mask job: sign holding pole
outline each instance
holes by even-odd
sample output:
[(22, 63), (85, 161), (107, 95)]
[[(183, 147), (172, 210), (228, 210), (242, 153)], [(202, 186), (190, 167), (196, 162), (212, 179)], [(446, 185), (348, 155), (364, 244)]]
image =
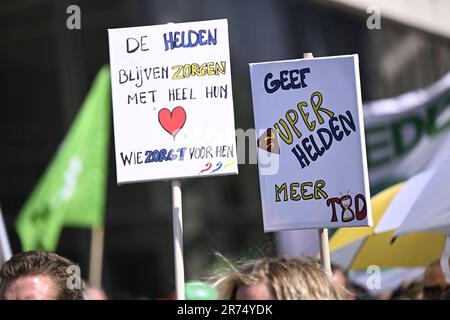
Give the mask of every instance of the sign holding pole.
[(181, 178), (206, 177), (221, 175), (238, 174), (238, 167), (236, 151), (227, 19), (116, 29), (108, 29), (110, 52), (116, 166), (118, 184), (162, 180), (172, 180), (174, 250), (177, 299), (184, 299), (183, 237), (182, 216)]
[[(320, 256), (322, 266), (325, 271), (330, 277), (332, 276), (331, 263), (331, 259), (329, 247), (329, 243), (328, 230), (327, 228), (319, 228), (318, 231), (319, 240)], [(313, 58), (313, 54), (309, 52), (303, 54), (303, 58), (306, 59), (311, 59)]]
[(318, 58), (313, 58), (311, 54), (305, 54), (303, 59), (250, 64), (250, 68), (255, 125), (257, 132), (258, 161), (264, 228), (266, 232), (297, 229), (319, 229), (320, 248), (322, 263), (326, 272), (331, 273), (328, 243), (328, 228), (359, 226), (366, 226), (372, 224), (367, 166), (365, 147), (358, 63), (357, 55)]

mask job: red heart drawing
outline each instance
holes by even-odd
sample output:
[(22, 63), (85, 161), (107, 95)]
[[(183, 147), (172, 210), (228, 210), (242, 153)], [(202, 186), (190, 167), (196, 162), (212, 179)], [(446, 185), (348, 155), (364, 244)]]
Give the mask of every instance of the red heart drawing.
[(158, 113), (158, 118), (159, 122), (164, 130), (171, 134), (174, 138), (184, 125), (186, 121), (186, 113), (183, 107), (177, 106), (171, 111), (166, 108), (161, 109)]

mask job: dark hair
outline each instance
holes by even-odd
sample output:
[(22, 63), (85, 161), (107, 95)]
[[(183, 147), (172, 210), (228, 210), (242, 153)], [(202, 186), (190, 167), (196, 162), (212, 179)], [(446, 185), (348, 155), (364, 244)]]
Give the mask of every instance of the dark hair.
[(37, 275), (47, 275), (53, 279), (55, 290), (55, 298), (59, 300), (83, 300), (83, 293), (84, 289), (80, 278), (79, 281), (80, 285), (79, 288), (69, 288), (68, 283), (70, 283), (69, 277), (74, 276), (69, 267), (77, 265), (69, 260), (54, 253), (41, 251), (30, 251), (16, 254), (3, 264), (0, 270), (0, 298), (4, 299), (5, 290), (8, 285), (21, 277)]
[(393, 291), (390, 297), (390, 300), (400, 300), (419, 299), (419, 298), (422, 293), (423, 289), (423, 285), (422, 281), (411, 281), (409, 282), (405, 282), (403, 283)]
[(346, 276), (347, 276), (347, 271), (345, 270), (340, 266), (336, 264), (332, 263), (331, 264), (331, 270), (333, 274), (338, 271), (339, 272), (340, 272)]

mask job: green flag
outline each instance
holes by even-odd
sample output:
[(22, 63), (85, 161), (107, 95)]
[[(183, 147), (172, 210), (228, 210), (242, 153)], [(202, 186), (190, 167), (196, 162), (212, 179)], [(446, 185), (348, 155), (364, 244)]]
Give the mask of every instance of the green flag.
[(52, 251), (56, 250), (62, 227), (66, 226), (91, 228), (102, 226), (106, 200), (108, 165), (108, 143), (110, 131), (110, 83), (109, 68), (105, 65), (99, 72), (70, 129), (54, 157), (23, 207), (16, 222), (17, 231), (21, 241), (23, 250), (45, 250)]

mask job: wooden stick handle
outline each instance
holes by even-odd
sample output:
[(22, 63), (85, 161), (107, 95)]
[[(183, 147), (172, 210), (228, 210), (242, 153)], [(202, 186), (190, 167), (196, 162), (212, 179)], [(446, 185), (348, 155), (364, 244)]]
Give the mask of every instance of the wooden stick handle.
[(96, 228), (93, 228), (91, 232), (91, 246), (90, 255), (89, 278), (89, 283), (92, 287), (101, 288), (102, 276), (103, 259), (104, 243), (104, 226)]
[(326, 228), (321, 228), (317, 231), (319, 232), (320, 252), (321, 262), (322, 266), (325, 271), (330, 277), (332, 276), (331, 265), (330, 253), (329, 248), (329, 244), (328, 229)]

